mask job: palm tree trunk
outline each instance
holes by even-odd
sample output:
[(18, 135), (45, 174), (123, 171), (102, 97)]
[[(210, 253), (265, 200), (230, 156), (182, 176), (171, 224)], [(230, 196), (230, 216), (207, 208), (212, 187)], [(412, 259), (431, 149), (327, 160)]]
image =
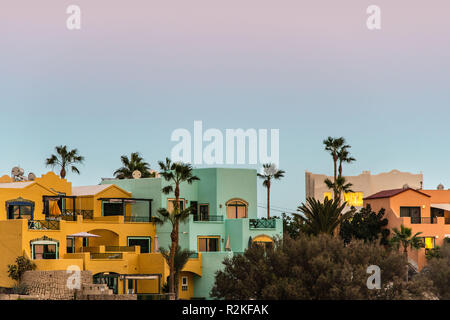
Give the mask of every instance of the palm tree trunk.
[(170, 271), (169, 284), (169, 293), (171, 294), (170, 299), (173, 300), (177, 298), (172, 294), (176, 293), (174, 291), (174, 267), (175, 255), (177, 244), (177, 233), (176, 226), (174, 226), (171, 233), (171, 238), (172, 244), (171, 242), (170, 257), (170, 263), (169, 267)]
[(65, 178), (66, 174), (65, 166), (62, 166), (60, 173), (60, 177), (63, 179)]
[(334, 195), (334, 199), (337, 199), (336, 185), (337, 175), (337, 156), (335, 155), (333, 155), (334, 169), (334, 186), (333, 191)]
[[(170, 278), (169, 289), (170, 293), (174, 294), (176, 299), (178, 299), (177, 291), (175, 285), (175, 253), (178, 249), (179, 235), (179, 223), (178, 219), (175, 219), (175, 224), (173, 228), (171, 236), (172, 238), (172, 245), (170, 255), (171, 253), (170, 260)], [(180, 193), (179, 189), (179, 185), (177, 182), (175, 188), (174, 194), (175, 192), (175, 203), (174, 207), (175, 211), (174, 214), (180, 213), (179, 201), (179, 197)]]
[(408, 257), (407, 248), (405, 245), (404, 250), (404, 254), (406, 261), (406, 281), (407, 283), (409, 279), (407, 278), (409, 278), (408, 269), (409, 271), (408, 264)]
[(267, 219), (270, 219), (270, 181), (268, 181), (267, 188)]

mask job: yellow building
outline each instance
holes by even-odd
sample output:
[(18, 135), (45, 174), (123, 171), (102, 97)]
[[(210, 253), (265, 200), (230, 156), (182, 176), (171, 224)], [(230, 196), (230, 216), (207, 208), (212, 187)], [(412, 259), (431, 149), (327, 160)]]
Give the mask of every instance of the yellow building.
[[(169, 274), (169, 269), (162, 256), (155, 247), (156, 228), (151, 216), (152, 199), (133, 198), (132, 194), (115, 185), (102, 185), (75, 187), (65, 179), (61, 179), (52, 171), (32, 181), (15, 182), (8, 176), (0, 177), (0, 287), (11, 287), (15, 282), (7, 276), (8, 264), (14, 264), (17, 257), (24, 254), (33, 260), (39, 270), (67, 270), (69, 266), (77, 266), (82, 270), (90, 270), (94, 276), (94, 282), (107, 284), (116, 293), (159, 293)], [(183, 270), (183, 275), (191, 276), (196, 275), (201, 276), (201, 253), (199, 256), (189, 261)], [(185, 299), (192, 297), (192, 290), (180, 291), (180, 298)]]

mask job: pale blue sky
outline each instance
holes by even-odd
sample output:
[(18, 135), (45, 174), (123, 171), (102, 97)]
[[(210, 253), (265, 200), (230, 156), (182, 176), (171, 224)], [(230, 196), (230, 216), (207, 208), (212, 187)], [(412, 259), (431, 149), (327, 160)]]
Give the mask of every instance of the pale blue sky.
[[(15, 164), (38, 174), (45, 172), (44, 160), (59, 143), (78, 148), (87, 159), (79, 177), (70, 173), (69, 178), (76, 185), (99, 183), (100, 177), (108, 177), (120, 165), (119, 156), (139, 150), (154, 169), (158, 161), (169, 155), (174, 144), (170, 140), (171, 131), (178, 128), (193, 129), (193, 120), (202, 120), (205, 128), (275, 128), (280, 129), (280, 165), (287, 173), (285, 179), (272, 185), (272, 202), (274, 206), (295, 209), (304, 198), (304, 172), (332, 173), (331, 158), (323, 151), (322, 140), (329, 135), (346, 137), (358, 162), (344, 169), (345, 174), (358, 174), (365, 169), (377, 173), (394, 169), (424, 174), (424, 187), (434, 189), (439, 182), (450, 188), (449, 158), (450, 78), (450, 23), (447, 16), (450, 5), (445, 1), (434, 1), (432, 6), (422, 1), (377, 1), (382, 10), (382, 31), (368, 31), (365, 26), (366, 10), (371, 1), (277, 1), (231, 1), (224, 3), (196, 0), (186, 5), (177, 0), (170, 4), (160, 1), (77, 1), (82, 10), (82, 31), (65, 30), (65, 7), (72, 3), (46, 0), (31, 5), (23, 1), (4, 0), (0, 21), (0, 110), (3, 114), (0, 129), (2, 155), (0, 159), (1, 174), (8, 174)], [(265, 204), (265, 194), (261, 187), (258, 202)]]

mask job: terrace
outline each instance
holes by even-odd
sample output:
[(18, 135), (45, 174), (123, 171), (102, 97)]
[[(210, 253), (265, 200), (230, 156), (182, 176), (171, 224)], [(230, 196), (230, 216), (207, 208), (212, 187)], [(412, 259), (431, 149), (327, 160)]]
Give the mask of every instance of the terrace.
[(272, 219), (249, 219), (249, 228), (252, 229), (275, 229), (276, 227), (276, 221), (273, 217)]

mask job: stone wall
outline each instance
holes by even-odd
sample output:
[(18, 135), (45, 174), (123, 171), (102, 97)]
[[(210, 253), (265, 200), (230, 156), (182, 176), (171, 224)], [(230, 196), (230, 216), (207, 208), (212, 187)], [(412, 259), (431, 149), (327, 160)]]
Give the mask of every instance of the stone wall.
[[(75, 290), (67, 288), (67, 278), (73, 274), (62, 271), (28, 271), (24, 273), (21, 284), (28, 286), (28, 294), (39, 296), (40, 299), (48, 300), (73, 300), (75, 297)], [(81, 271), (81, 286), (92, 284), (92, 273), (89, 271)]]
[(116, 295), (108, 288), (106, 284), (93, 284), (92, 272), (88, 271), (81, 271), (81, 289), (69, 289), (67, 285), (68, 277), (73, 274), (65, 271), (26, 271), (23, 276), (21, 283), (27, 286), (29, 295), (34, 297), (39, 300), (137, 300), (137, 295)]

